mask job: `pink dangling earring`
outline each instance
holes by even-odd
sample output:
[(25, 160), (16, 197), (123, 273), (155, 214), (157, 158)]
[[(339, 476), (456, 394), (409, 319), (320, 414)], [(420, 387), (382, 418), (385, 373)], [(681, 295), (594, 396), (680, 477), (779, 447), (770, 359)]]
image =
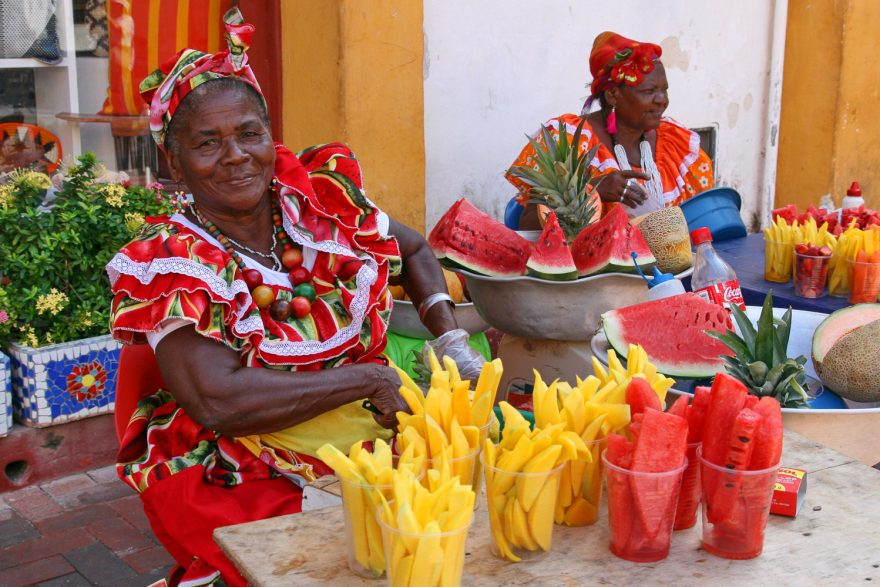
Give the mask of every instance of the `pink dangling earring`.
[(609, 135), (615, 135), (618, 131), (616, 117), (615, 107), (613, 105), (612, 108), (611, 113), (607, 116), (606, 121), (606, 130)]

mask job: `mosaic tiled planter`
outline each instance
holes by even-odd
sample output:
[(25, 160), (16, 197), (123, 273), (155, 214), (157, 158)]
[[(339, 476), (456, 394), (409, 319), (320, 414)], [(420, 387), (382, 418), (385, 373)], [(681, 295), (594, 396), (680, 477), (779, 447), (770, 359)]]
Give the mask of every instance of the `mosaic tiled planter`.
[(121, 345), (107, 335), (37, 348), (12, 344), (7, 350), (11, 359), (12, 375), (13, 410), (16, 417), (22, 424), (35, 427), (42, 427), (112, 412), (115, 404), (116, 375)]
[(10, 359), (4, 354), (0, 352), (0, 437), (6, 436), (11, 429), (12, 425), (12, 404)]

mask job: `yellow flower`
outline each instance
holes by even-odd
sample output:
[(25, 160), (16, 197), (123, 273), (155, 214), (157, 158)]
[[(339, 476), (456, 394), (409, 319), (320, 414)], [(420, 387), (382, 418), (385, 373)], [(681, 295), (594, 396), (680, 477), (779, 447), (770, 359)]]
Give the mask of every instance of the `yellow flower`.
[(80, 325), (86, 327), (92, 326), (93, 322), (91, 318), (91, 312), (86, 311), (80, 319)]
[(19, 168), (12, 172), (10, 176), (13, 181), (21, 186), (33, 189), (47, 189), (53, 185), (48, 175), (31, 169)]
[(26, 346), (33, 348), (36, 348), (40, 346), (40, 344), (36, 336), (34, 328), (29, 326), (23, 326), (22, 331), (21, 342)]
[(124, 205), (123, 197), (126, 193), (126, 189), (122, 185), (116, 184), (107, 184), (104, 188), (105, 199), (108, 205), (119, 208)]
[(55, 316), (62, 311), (69, 300), (68, 296), (62, 292), (59, 292), (56, 288), (52, 288), (49, 294), (44, 294), (37, 297), (36, 304), (37, 313), (41, 315), (48, 312)]
[(126, 213), (124, 222), (127, 229), (133, 234), (137, 232), (144, 223), (145, 219), (144, 215), (136, 212)]
[(6, 209), (12, 206), (14, 201), (13, 194), (12, 196), (13, 186), (10, 184), (6, 184), (4, 185), (0, 185), (0, 208)]

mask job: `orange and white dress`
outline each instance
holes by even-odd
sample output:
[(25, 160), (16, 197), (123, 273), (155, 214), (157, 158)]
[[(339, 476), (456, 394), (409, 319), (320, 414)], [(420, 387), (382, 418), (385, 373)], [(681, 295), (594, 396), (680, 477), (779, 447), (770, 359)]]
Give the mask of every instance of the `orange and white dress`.
[[(654, 157), (662, 183), (663, 198), (666, 206), (678, 205), (701, 192), (713, 187), (712, 161), (700, 147), (699, 135), (670, 118), (664, 117), (658, 129)], [(621, 169), (613, 152), (598, 139), (589, 122), (585, 122), (581, 133), (580, 148), (584, 153), (598, 144), (598, 151), (590, 164), (599, 175)], [(569, 135), (573, 134), (583, 119), (579, 114), (564, 114), (545, 123), (554, 136), (558, 136), (560, 125), (564, 126)], [(526, 144), (512, 165), (517, 166), (538, 167), (534, 161), (535, 151), (531, 144)], [(525, 191), (528, 186), (508, 171), (504, 177), (521, 191)], [(537, 143), (544, 144), (540, 130), (532, 137)], [(646, 183), (642, 180), (638, 180), (641, 185)], [(639, 167), (632, 168), (641, 171)]]

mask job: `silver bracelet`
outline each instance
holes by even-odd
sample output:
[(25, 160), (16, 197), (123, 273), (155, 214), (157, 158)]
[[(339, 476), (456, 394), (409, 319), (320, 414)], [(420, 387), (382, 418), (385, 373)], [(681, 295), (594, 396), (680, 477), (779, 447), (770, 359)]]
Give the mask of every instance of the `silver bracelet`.
[(446, 293), (439, 292), (430, 295), (423, 299), (418, 308), (418, 313), (420, 320), (424, 321), (426, 314), (431, 307), (440, 302), (448, 302), (452, 305), (453, 309), (455, 305), (451, 297)]

